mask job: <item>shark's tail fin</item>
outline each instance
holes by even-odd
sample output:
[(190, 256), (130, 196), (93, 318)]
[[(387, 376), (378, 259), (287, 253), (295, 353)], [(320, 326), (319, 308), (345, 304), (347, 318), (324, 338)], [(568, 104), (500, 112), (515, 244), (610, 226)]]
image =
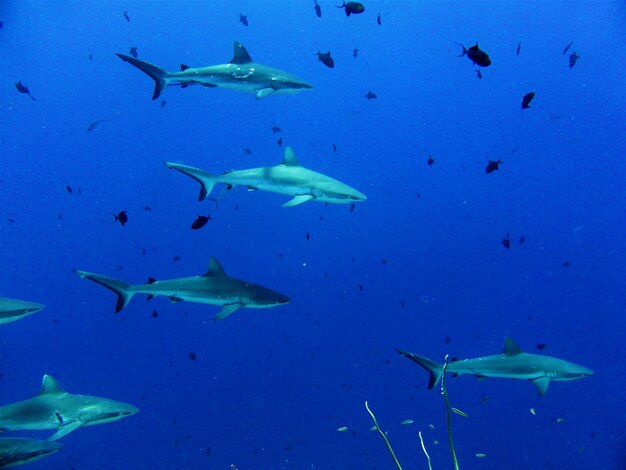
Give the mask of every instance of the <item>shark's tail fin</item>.
[(422, 367), (428, 371), (430, 375), (429, 379), (428, 388), (430, 389), (434, 388), (441, 379), (443, 366), (427, 358), (408, 352), (397, 349), (395, 350), (403, 356), (415, 362)]
[(127, 62), (136, 67), (151, 77), (155, 81), (155, 85), (152, 100), (156, 100), (161, 94), (164, 88), (168, 83), (168, 72), (155, 65), (139, 60), (133, 57), (118, 53), (115, 54), (125, 62)]
[(119, 313), (128, 303), (134, 294), (132, 290), (132, 286), (121, 281), (96, 274), (83, 271), (76, 271), (76, 274), (82, 278), (86, 278), (114, 292), (117, 296), (117, 301), (115, 309), (115, 313)]
[(198, 182), (201, 186), (199, 197), (199, 201), (206, 199), (213, 189), (216, 183), (211, 174), (202, 170), (193, 167), (175, 163), (167, 162), (164, 163), (168, 168), (177, 170), (180, 172), (189, 176)]

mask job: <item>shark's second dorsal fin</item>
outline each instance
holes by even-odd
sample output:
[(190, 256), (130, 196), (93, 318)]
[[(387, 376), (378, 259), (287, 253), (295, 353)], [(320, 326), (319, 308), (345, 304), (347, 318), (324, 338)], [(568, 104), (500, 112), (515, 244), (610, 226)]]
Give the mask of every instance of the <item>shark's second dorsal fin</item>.
[(234, 52), (233, 59), (229, 62), (232, 64), (243, 64), (252, 63), (253, 61), (251, 57), (246, 49), (242, 44), (235, 40), (234, 45)]
[(510, 356), (520, 354), (523, 352), (519, 346), (515, 341), (508, 337), (505, 337), (504, 345), (503, 354)]
[(290, 146), (286, 146), (284, 154), (284, 158), (282, 164), (288, 166), (301, 166), (293, 150)]
[(208, 269), (205, 275), (204, 274), (205, 277), (214, 276), (225, 276), (226, 274), (220, 263), (213, 257), (210, 258)]
[(47, 374), (43, 376), (41, 388), (39, 395), (50, 394), (61, 394), (65, 393), (64, 389), (61, 387), (55, 378)]

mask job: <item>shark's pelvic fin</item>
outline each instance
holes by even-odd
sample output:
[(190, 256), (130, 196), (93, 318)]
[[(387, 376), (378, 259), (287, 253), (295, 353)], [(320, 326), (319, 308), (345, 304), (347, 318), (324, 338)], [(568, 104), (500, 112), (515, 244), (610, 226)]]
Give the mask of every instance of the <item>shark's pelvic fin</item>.
[(288, 166), (301, 166), (293, 150), (289, 145), (285, 149), (284, 156), (282, 164)]
[(505, 337), (503, 352), (504, 355), (511, 356), (519, 354), (523, 352), (519, 345), (513, 340), (509, 337)]
[(215, 276), (225, 276), (226, 274), (223, 268), (219, 262), (213, 257), (211, 257), (208, 268), (207, 272), (203, 275), (206, 277)]
[(234, 52), (233, 59), (229, 62), (232, 64), (246, 64), (254, 62), (246, 49), (242, 44), (235, 40), (234, 45)]
[(117, 296), (117, 300), (115, 310), (118, 314), (129, 302), (134, 294), (131, 290), (132, 286), (121, 281), (96, 274), (83, 271), (76, 271), (76, 274), (82, 278), (86, 278), (114, 292)]
[(428, 371), (430, 375), (429, 379), (428, 388), (430, 389), (434, 388), (441, 379), (443, 366), (427, 358), (408, 352), (397, 349), (395, 350), (403, 356), (415, 362), (420, 366)]
[(199, 201), (206, 199), (213, 189), (216, 183), (211, 179), (212, 175), (200, 169), (185, 165), (168, 162), (163, 162), (167, 167), (178, 171), (189, 176), (195, 180), (202, 186), (199, 195)]
[(127, 62), (134, 66), (148, 75), (155, 81), (155, 85), (152, 100), (156, 100), (161, 94), (168, 81), (168, 72), (155, 65), (137, 59), (133, 57), (118, 53), (115, 54), (125, 62)]
[(214, 319), (219, 321), (224, 319), (229, 316), (243, 307), (243, 304), (237, 303), (233, 304), (226, 305), (215, 315)]
[(312, 195), (298, 195), (294, 197), (294, 198), (287, 202), (282, 205), (281, 207), (292, 207), (306, 202), (314, 198), (313, 197)]
[(42, 383), (39, 395), (50, 394), (62, 394), (66, 391), (63, 389), (55, 378), (47, 374), (43, 376)]

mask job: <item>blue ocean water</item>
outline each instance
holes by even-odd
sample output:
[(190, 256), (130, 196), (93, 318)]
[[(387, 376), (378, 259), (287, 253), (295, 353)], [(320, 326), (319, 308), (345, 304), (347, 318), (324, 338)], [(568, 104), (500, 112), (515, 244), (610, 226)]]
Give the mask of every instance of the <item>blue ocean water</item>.
[[(2, 110), (0, 171), (0, 296), (43, 302), (45, 310), (0, 328), (0, 405), (35, 396), (44, 373), (54, 375), (69, 392), (102, 396), (134, 404), (141, 412), (121, 421), (77, 430), (61, 440), (65, 449), (29, 466), (33, 469), (331, 469), (389, 469), (395, 467), (363, 404), (367, 400), (405, 468), (426, 468), (417, 433), (421, 429), (435, 469), (453, 468), (447, 445), (444, 402), (438, 390), (427, 390), (428, 373), (395, 353), (397, 347), (441, 361), (446, 353), (461, 359), (500, 353), (505, 335), (514, 338), (525, 351), (561, 357), (595, 370), (592, 378), (554, 383), (541, 398), (531, 383), (502, 379), (448, 378), (450, 402), (470, 417), (452, 416), (453, 436), (462, 468), (553, 469), (626, 468), (626, 408), (624, 398), (626, 164), (624, 71), (626, 14), (623, 2), (364, 2), (366, 12), (348, 17), (333, 2), (321, 1), (322, 19), (316, 17), (312, 2), (63, 2), (3, 1), (0, 5), (2, 67), (0, 97)], [(114, 294), (73, 274), (79, 268), (135, 283), (204, 274), (211, 255), (219, 259), (228, 274), (288, 293), (293, 302), (270, 310), (242, 310), (221, 322), (212, 321), (218, 307), (137, 297), (116, 316)], [(218, 204), (197, 201), (198, 184), (162, 165), (164, 161), (180, 162), (214, 172), (279, 164), (286, 144), (292, 146), (304, 166), (340, 179), (368, 196), (354, 207), (314, 202), (284, 209), (285, 196), (237, 188), (224, 192)], [(137, 46), (139, 58), (171, 70), (228, 62), (235, 39), (243, 43), (255, 61), (292, 73), (315, 85), (312, 91), (261, 98), (221, 89), (167, 87), (161, 99), (152, 102), (153, 81), (115, 56)], [(480, 78), (458, 44), (478, 43), (493, 59)], [(314, 53), (331, 50), (336, 68), (325, 68)], [(198, 214), (213, 217), (200, 231), (189, 229)], [(521, 98), (530, 91), (537, 93), (529, 109), (521, 111)], [(123, 228), (110, 214), (127, 211), (129, 222)], [(36, 101), (15, 90), (17, 80), (28, 86)], [(486, 175), (488, 160), (503, 160), (499, 170)], [(574, 50), (581, 58), (572, 69), (567, 63)], [(11, 433), (44, 438), (51, 433)], [(104, 119), (91, 133), (88, 124)]]

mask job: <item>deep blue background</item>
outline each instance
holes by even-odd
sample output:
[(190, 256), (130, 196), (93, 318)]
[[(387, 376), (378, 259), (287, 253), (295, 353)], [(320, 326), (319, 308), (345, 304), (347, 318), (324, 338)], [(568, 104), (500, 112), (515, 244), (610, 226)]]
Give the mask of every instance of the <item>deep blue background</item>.
[[(64, 438), (65, 450), (30, 467), (44, 469), (229, 469), (389, 469), (393, 464), (362, 403), (368, 400), (406, 469), (426, 467), (416, 433), (422, 429), (436, 469), (450, 468), (442, 396), (426, 389), (427, 373), (394, 352), (396, 346), (439, 360), (447, 353), (464, 358), (499, 353), (506, 334), (532, 353), (537, 343), (549, 344), (544, 352), (594, 369), (593, 378), (553, 385), (540, 399), (530, 383), (502, 380), (450, 379), (451, 403), (471, 415), (468, 420), (454, 415), (454, 433), (461, 464), (469, 469), (620, 468), (626, 459), (626, 408), (624, 400), (626, 169), (624, 69), (626, 16), (623, 2), (366, 2), (366, 13), (348, 18), (329, 1), (321, 1), (323, 19), (315, 18), (311, 2), (1, 2), (1, 29), (0, 295), (46, 303), (46, 310), (0, 330), (0, 404), (34, 396), (44, 373), (51, 373), (71, 392), (104, 396), (136, 404), (142, 411), (123, 421), (79, 430)], [(303, 165), (338, 178), (369, 196), (350, 213), (347, 206), (313, 203), (282, 210), (286, 197), (239, 188), (227, 194), (218, 207), (198, 200), (195, 182), (162, 166), (162, 161), (178, 161), (214, 172), (277, 164), (282, 158), (270, 126), (279, 125)], [(228, 273), (290, 294), (293, 303), (271, 310), (245, 310), (214, 324), (215, 307), (136, 298), (116, 317), (113, 294), (72, 274), (73, 269), (89, 270), (133, 282), (203, 274), (210, 256), (218, 257)], [(234, 39), (243, 42), (255, 61), (292, 72), (315, 85), (314, 91), (262, 99), (220, 89), (166, 89), (164, 109), (150, 100), (153, 81), (113, 55), (137, 45), (140, 58), (174, 71), (181, 62), (197, 67), (229, 61)], [(471, 45), (478, 40), (494, 61), (479, 81), (467, 58), (457, 58), (460, 42)], [(571, 40), (582, 59), (572, 70), (561, 51)], [(331, 49), (336, 69), (325, 69), (313, 53)], [(188, 228), (198, 213), (216, 217), (202, 231)], [(537, 92), (531, 109), (520, 113), (521, 97), (530, 90)], [(109, 213), (127, 210), (131, 221), (123, 229)], [(30, 87), (36, 102), (14, 90), (18, 79)], [(499, 172), (485, 174), (487, 159), (503, 159)], [(499, 244), (506, 231), (513, 237), (510, 251)], [(106, 119), (92, 134), (85, 131), (90, 121)], [(248, 14), (250, 27), (238, 23), (238, 13)], [(378, 94), (378, 100), (364, 100), (368, 89)], [(425, 163), (430, 153), (437, 161), (430, 169)], [(67, 193), (66, 184), (83, 194)]]

